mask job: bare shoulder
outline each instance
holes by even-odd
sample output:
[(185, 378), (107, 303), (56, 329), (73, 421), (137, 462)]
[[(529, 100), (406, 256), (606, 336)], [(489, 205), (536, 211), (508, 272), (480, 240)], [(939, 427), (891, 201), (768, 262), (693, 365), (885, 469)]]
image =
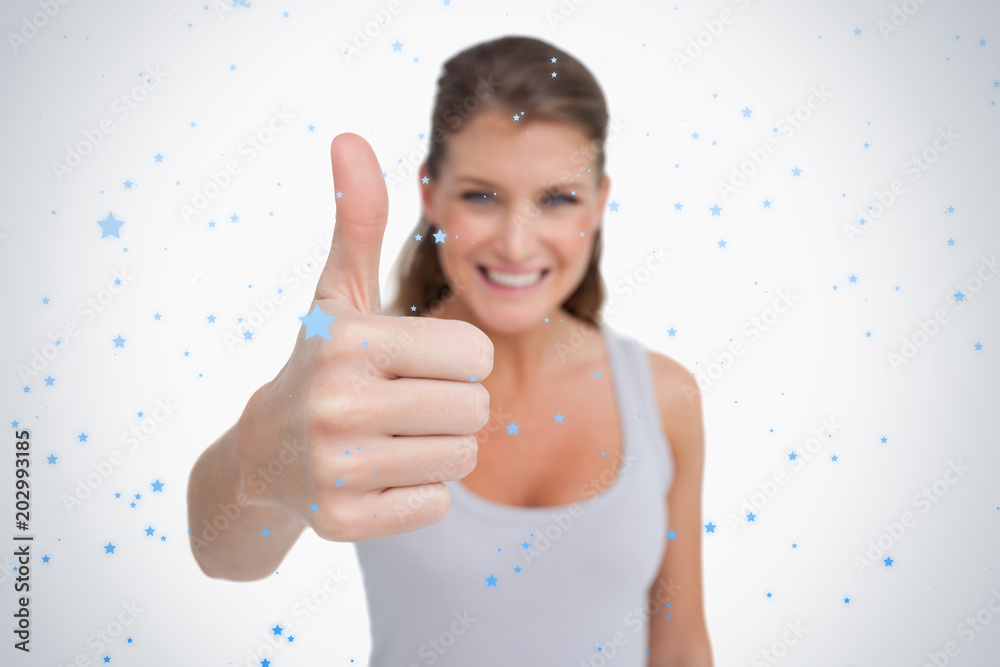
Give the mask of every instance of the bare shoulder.
[(700, 404), (700, 391), (696, 380), (692, 373), (678, 361), (667, 355), (649, 348), (647, 352), (661, 412), (668, 411), (672, 413), (681, 410), (688, 410)]
[(703, 448), (703, 432), (701, 398), (700, 389), (693, 374), (679, 362), (667, 355), (651, 349), (647, 351), (659, 409), (662, 425), (676, 457), (679, 449), (685, 449), (696, 455)]

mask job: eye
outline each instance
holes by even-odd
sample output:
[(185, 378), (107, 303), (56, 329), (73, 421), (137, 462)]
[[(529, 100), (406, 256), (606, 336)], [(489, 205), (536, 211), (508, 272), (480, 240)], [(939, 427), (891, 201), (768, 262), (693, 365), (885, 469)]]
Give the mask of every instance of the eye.
[(543, 204), (570, 204), (574, 203), (578, 200), (570, 195), (555, 193), (548, 193), (543, 199)]
[(495, 192), (491, 194), (480, 191), (468, 191), (462, 194), (462, 199), (475, 203), (491, 203), (497, 194)]

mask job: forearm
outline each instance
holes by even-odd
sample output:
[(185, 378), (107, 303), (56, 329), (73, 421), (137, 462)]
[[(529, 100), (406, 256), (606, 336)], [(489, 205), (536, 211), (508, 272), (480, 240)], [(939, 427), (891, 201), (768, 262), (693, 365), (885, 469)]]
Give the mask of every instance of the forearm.
[(209, 577), (243, 581), (262, 579), (275, 571), (306, 526), (279, 507), (250, 504), (248, 496), (240, 492), (240, 480), (236, 465), (236, 424), (202, 453), (191, 471), (188, 489), (188, 515), (191, 549), (200, 567)]

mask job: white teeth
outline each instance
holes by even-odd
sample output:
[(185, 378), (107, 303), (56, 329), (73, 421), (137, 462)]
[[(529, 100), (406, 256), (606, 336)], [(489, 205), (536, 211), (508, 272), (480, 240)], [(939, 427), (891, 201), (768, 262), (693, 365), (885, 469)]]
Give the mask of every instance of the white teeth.
[(529, 286), (541, 279), (542, 271), (537, 271), (530, 274), (509, 274), (497, 272), (487, 269), (488, 278), (493, 282), (506, 286), (513, 287), (524, 287)]

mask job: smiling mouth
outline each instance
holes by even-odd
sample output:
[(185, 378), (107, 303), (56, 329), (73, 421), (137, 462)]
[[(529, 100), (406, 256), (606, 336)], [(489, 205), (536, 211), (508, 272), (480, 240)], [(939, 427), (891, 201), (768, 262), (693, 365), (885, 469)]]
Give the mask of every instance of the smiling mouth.
[(520, 288), (529, 287), (537, 283), (549, 272), (548, 268), (539, 270), (529, 273), (519, 273), (519, 274), (494, 271), (482, 265), (477, 265), (477, 268), (487, 281), (497, 286), (511, 288)]

